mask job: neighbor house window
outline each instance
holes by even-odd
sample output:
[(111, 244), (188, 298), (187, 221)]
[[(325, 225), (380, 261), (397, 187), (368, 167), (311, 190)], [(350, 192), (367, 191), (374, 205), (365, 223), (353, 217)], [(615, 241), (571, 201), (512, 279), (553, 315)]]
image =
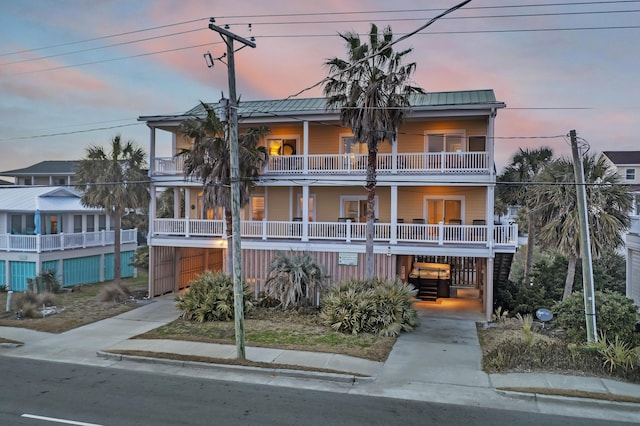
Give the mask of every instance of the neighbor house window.
[(341, 153), (348, 154), (368, 154), (368, 149), (367, 144), (362, 142), (356, 141), (354, 137), (349, 135), (341, 135)]
[(86, 218), (86, 232), (94, 232), (95, 230), (95, 216), (93, 215), (87, 215)]
[(82, 215), (75, 215), (73, 216), (74, 226), (74, 233), (82, 233)]
[(99, 220), (99, 231), (106, 230), (106, 215), (102, 214), (98, 216)]
[(631, 168), (627, 168), (629, 169), (626, 169), (626, 180), (635, 180), (636, 176), (635, 169)]
[(486, 136), (469, 136), (468, 141), (468, 151), (471, 152), (482, 152), (486, 151)]

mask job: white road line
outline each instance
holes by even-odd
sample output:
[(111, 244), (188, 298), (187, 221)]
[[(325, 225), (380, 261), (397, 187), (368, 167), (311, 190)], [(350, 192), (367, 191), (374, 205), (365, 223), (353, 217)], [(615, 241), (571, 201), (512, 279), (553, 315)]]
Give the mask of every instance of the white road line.
[(81, 422), (69, 420), (41, 416), (29, 414), (22, 414), (21, 417), (29, 418), (46, 421), (67, 424), (81, 426), (101, 426), (101, 425), (90, 423)]

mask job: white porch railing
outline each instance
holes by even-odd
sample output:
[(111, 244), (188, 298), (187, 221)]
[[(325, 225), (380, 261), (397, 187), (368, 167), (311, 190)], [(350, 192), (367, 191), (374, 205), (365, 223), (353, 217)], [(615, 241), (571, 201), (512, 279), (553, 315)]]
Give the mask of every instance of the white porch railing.
[[(395, 155), (391, 154), (377, 154), (377, 170), (379, 174), (402, 173), (414, 174), (427, 173), (472, 173), (487, 172), (489, 168), (489, 160), (487, 152), (439, 152), (435, 153), (399, 153)], [(329, 154), (325, 155), (310, 155), (270, 156), (264, 174), (304, 174), (305, 157), (307, 159), (307, 174), (365, 174), (368, 161), (368, 154)], [(153, 175), (170, 175), (183, 174), (184, 166), (184, 157), (160, 157), (154, 158)]]
[[(113, 245), (114, 243), (114, 231), (104, 231), (81, 233), (65, 233), (46, 235), (32, 235), (0, 234), (0, 250), (10, 252), (34, 252), (38, 253), (42, 252), (61, 251), (61, 250)], [(137, 229), (121, 230), (121, 244), (133, 243), (137, 243)]]
[[(374, 240), (387, 243), (408, 242), (434, 243), (439, 245), (450, 244), (460, 244), (487, 245), (491, 243), (504, 246), (517, 246), (518, 225), (493, 225), (493, 242), (487, 239), (489, 226), (483, 225), (408, 224), (375, 223)], [(266, 240), (273, 239), (343, 241), (341, 242), (366, 241), (366, 223), (350, 222), (313, 222), (305, 223), (297, 221), (241, 221), (241, 237)], [(192, 237), (196, 236), (218, 238), (226, 235), (225, 221), (219, 220), (162, 219), (154, 219), (153, 224), (153, 234), (157, 236)]]

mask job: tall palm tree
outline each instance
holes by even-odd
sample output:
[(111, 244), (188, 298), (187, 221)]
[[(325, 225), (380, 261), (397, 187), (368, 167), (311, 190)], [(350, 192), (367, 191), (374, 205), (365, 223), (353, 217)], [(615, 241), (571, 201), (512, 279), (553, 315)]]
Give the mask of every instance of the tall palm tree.
[[(189, 149), (185, 149), (178, 154), (185, 157), (184, 170), (186, 177), (200, 180), (203, 184), (203, 200), (206, 208), (223, 207), (226, 223), (227, 239), (231, 238), (232, 224), (231, 191), (231, 171), (229, 143), (225, 135), (225, 127), (218, 117), (214, 108), (206, 103), (200, 103), (206, 114), (205, 118), (195, 117), (184, 122), (181, 127), (180, 132), (193, 139), (193, 146)], [(265, 127), (249, 129), (238, 137), (238, 145), (240, 185), (240, 207), (248, 204), (251, 190), (255, 181), (260, 175), (268, 159), (267, 149), (258, 145), (260, 139), (270, 131)], [(233, 258), (231, 250), (228, 250), (228, 271), (232, 270)]]
[[(572, 292), (577, 261), (580, 257), (580, 230), (573, 163), (570, 159), (561, 158), (553, 162), (541, 176), (541, 182), (548, 184), (538, 186), (535, 191), (535, 198), (541, 206), (540, 211), (542, 222), (546, 224), (540, 229), (540, 239), (543, 244), (567, 256), (569, 260), (563, 298), (568, 297)], [(591, 252), (595, 260), (608, 250), (618, 248), (623, 242), (622, 233), (629, 227), (630, 221), (628, 214), (632, 206), (632, 196), (626, 187), (620, 184), (620, 178), (609, 165), (604, 156), (586, 155), (583, 159), (587, 198), (587, 217), (590, 229)]]
[(536, 181), (552, 158), (554, 154), (550, 148), (543, 147), (533, 150), (519, 148), (518, 152), (513, 156), (511, 162), (497, 179), (499, 184), (497, 194), (506, 204), (522, 206), (522, 213), (526, 215), (527, 229), (527, 241), (526, 258), (524, 270), (523, 283), (528, 284), (532, 267), (536, 233), (539, 223), (538, 206), (531, 194), (532, 183)]
[(127, 209), (135, 209), (148, 207), (150, 197), (148, 178), (146, 169), (145, 152), (131, 141), (123, 142), (119, 134), (112, 139), (109, 152), (98, 146), (90, 146), (86, 151), (86, 157), (79, 161), (76, 167), (76, 188), (82, 192), (81, 201), (86, 207), (101, 208), (111, 215), (114, 225), (114, 280), (119, 286), (121, 282), (121, 225), (122, 218)]
[(393, 51), (393, 34), (391, 28), (387, 26), (380, 35), (377, 26), (372, 23), (369, 35), (369, 43), (361, 42), (359, 34), (352, 32), (338, 34), (345, 41), (347, 48), (347, 59), (331, 58), (325, 64), (330, 72), (324, 84), (324, 94), (327, 98), (326, 105), (328, 109), (338, 108), (343, 125), (350, 127), (356, 141), (367, 144), (368, 156), (366, 179), (367, 198), (366, 225), (366, 278), (372, 278), (374, 274), (373, 246), (375, 215), (375, 193), (377, 178), (377, 160), (378, 144), (386, 139), (390, 144), (395, 140), (398, 126), (404, 121), (406, 111), (410, 106), (410, 94), (425, 92), (421, 89), (410, 84), (410, 78), (416, 68), (416, 62), (403, 64), (404, 57), (413, 50), (408, 49), (397, 52)]

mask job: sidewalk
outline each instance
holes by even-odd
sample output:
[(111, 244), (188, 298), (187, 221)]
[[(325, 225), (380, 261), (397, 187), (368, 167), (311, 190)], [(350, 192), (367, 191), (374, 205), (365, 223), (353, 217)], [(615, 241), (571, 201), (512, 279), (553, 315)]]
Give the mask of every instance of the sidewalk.
[[(422, 324), (415, 332), (401, 334), (385, 363), (334, 354), (247, 347), (246, 354), (248, 360), (264, 363), (295, 366), (303, 370), (280, 368), (269, 369), (117, 355), (112, 352), (120, 350), (179, 354), (233, 360), (236, 356), (236, 346), (183, 341), (130, 339), (176, 319), (179, 315), (171, 296), (156, 299), (151, 303), (115, 317), (58, 334), (43, 333), (20, 328), (0, 327), (0, 336), (25, 343), (18, 347), (0, 347), (0, 355), (107, 367), (126, 368), (174, 374), (205, 376), (217, 379), (309, 388), (366, 395), (406, 399), (564, 414), (570, 409), (574, 415), (600, 418), (607, 409), (606, 418), (638, 422), (639, 403), (614, 403), (592, 399), (571, 398), (505, 391), (500, 389), (516, 388), (581, 390), (606, 395), (617, 395), (640, 398), (640, 386), (606, 379), (545, 374), (487, 374), (481, 370), (481, 351), (475, 328), (475, 321), (482, 321), (481, 314), (465, 311), (448, 312), (435, 305), (430, 309), (419, 309)], [(304, 367), (329, 371), (303, 371)], [(613, 418), (611, 410), (617, 411)]]

